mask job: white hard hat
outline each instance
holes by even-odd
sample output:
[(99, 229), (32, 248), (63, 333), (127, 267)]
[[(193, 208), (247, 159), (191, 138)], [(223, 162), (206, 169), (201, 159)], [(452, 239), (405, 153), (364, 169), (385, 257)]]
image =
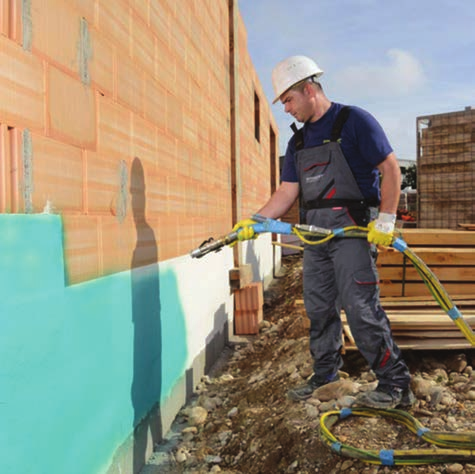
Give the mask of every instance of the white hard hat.
[(272, 103), (276, 103), (282, 94), (297, 83), (314, 76), (318, 77), (323, 74), (323, 70), (311, 59), (305, 56), (292, 56), (278, 63), (273, 70), (272, 75), (272, 81), (275, 94), (275, 98)]

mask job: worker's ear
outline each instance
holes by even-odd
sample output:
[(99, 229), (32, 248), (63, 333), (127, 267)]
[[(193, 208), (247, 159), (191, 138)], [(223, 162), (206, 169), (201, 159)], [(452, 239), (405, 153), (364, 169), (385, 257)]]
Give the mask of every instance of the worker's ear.
[(310, 97), (313, 93), (313, 88), (311, 83), (307, 82), (305, 82), (303, 91), (305, 95)]

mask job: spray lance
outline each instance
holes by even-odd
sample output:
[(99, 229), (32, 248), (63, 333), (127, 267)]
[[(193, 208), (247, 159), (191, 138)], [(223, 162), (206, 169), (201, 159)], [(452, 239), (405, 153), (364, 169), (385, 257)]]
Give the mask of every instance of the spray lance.
[[(297, 235), (301, 241), (309, 245), (321, 244), (335, 238), (367, 238), (368, 227), (352, 226), (336, 229), (326, 229), (312, 225), (298, 224), (292, 224), (272, 219), (256, 214), (251, 217), (256, 223), (251, 226), (255, 234), (268, 233), (273, 233), (285, 235)], [(401, 237), (394, 237), (391, 246), (406, 256), (414, 266), (434, 298), (445, 312), (454, 322), (472, 346), (475, 346), (475, 334), (451, 299), (443, 286), (436, 276), (427, 266), (407, 245)], [(225, 235), (216, 240), (212, 238), (205, 241), (197, 248), (190, 252), (191, 258), (200, 258), (209, 253), (221, 250), (224, 246), (232, 244), (237, 241), (240, 229)]]
[[(316, 236), (327, 236), (331, 235), (332, 231), (312, 225), (292, 224), (272, 219), (267, 218), (256, 213), (252, 218), (257, 223), (250, 226), (254, 229), (255, 234), (268, 233), (273, 233), (287, 235), (295, 234), (299, 231), (310, 233)], [(221, 237), (217, 240), (211, 238), (205, 241), (197, 248), (190, 252), (191, 258), (200, 258), (209, 253), (221, 250), (224, 246), (229, 245), (237, 241), (240, 230), (236, 230)]]

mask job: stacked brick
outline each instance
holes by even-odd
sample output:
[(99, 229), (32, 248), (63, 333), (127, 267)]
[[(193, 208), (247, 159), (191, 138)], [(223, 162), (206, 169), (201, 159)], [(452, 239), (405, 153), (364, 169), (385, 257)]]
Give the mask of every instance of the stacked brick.
[(234, 333), (238, 335), (254, 335), (259, 333), (259, 325), (263, 318), (263, 286), (262, 282), (254, 282), (238, 290), (234, 293), (235, 303)]
[[(62, 215), (65, 229), (65, 257), (70, 284), (189, 253), (195, 246), (211, 235), (221, 235), (232, 227), (233, 195), (231, 194), (230, 11), (227, 0), (0, 0), (0, 212), (55, 212)], [(269, 182), (269, 141), (264, 135), (261, 144), (252, 143), (255, 134), (243, 126), (253, 120), (246, 101), (254, 99), (249, 88), (240, 97), (244, 105), (240, 108), (241, 133), (244, 176), (259, 176), (259, 181)], [(264, 98), (245, 49), (242, 52), (243, 61), (236, 73), (245, 85), (253, 84)], [(261, 186), (256, 196), (243, 196), (239, 206), (255, 209), (257, 201), (262, 201), (269, 185)], [(268, 130), (269, 110), (263, 107), (260, 113)], [(253, 193), (255, 177), (246, 185)]]
[(464, 111), (422, 117), (418, 117), (418, 155), (417, 159), (418, 181), (418, 228), (434, 228), (457, 229), (460, 223), (475, 223), (475, 110), (468, 106)]

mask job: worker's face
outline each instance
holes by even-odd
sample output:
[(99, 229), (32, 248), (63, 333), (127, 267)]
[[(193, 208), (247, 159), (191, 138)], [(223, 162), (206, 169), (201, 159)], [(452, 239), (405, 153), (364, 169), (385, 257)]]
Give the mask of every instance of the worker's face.
[(306, 86), (302, 91), (296, 89), (288, 91), (282, 95), (281, 99), (285, 112), (291, 114), (298, 122), (307, 122), (313, 115), (313, 105), (311, 100), (311, 96), (308, 91)]

